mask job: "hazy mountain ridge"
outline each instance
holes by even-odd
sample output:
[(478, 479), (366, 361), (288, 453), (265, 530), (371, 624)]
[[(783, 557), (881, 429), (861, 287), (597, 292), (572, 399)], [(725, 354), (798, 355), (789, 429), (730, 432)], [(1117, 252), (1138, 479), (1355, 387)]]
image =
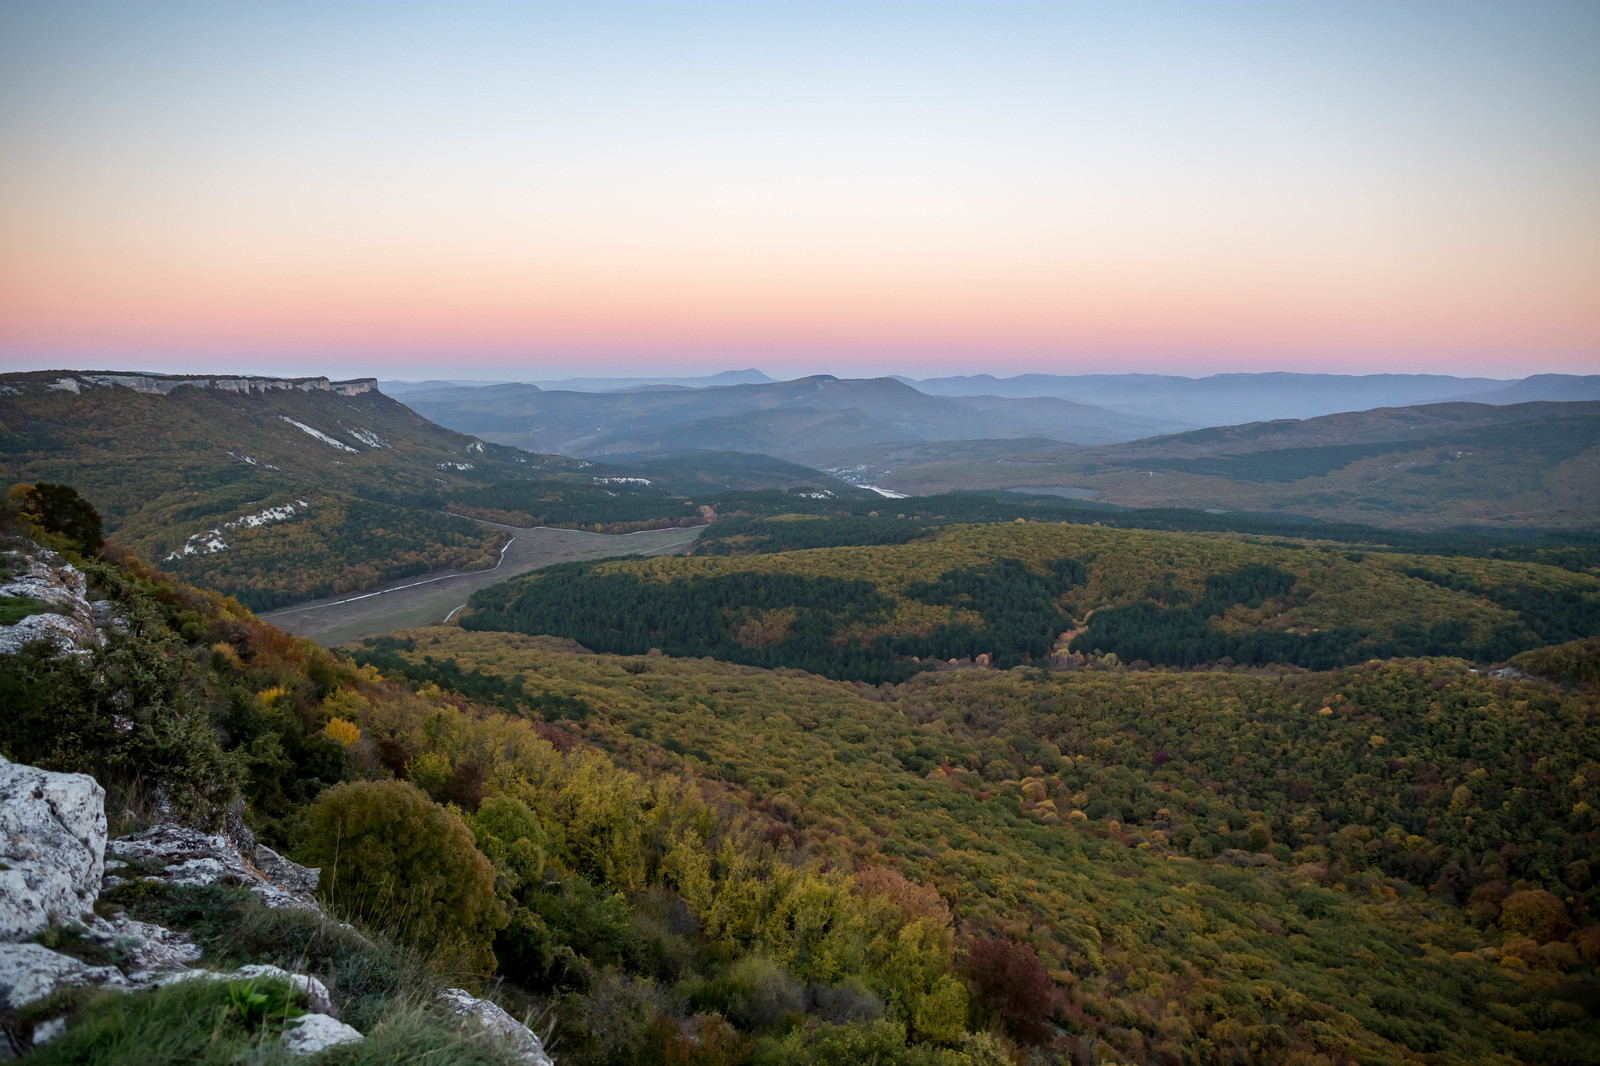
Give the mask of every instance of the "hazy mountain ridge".
[[(546, 390), (589, 392), (613, 392), (661, 386), (696, 388), (736, 384), (770, 383), (777, 380), (754, 368), (695, 376), (581, 377), (524, 382)], [(500, 380), (431, 379), (419, 381), (381, 381), (377, 384), (387, 395), (398, 396), (442, 388), (461, 387), (482, 387), (512, 383)]]
[(1542, 374), (1532, 376), (1497, 390), (1458, 397), (1462, 401), (1479, 403), (1506, 404), (1539, 401), (1571, 402), (1600, 400), (1600, 375), (1582, 375)]
[(1585, 529), (1600, 524), (1600, 402), (1544, 403), (1499, 406), (1451, 403), (1222, 427), (1093, 448), (1021, 447), (1008, 451), (1002, 442), (982, 442), (979, 450), (960, 442), (817, 451), (807, 458), (819, 466), (849, 465), (889, 488), (914, 494), (1006, 488), (1049, 491), (1133, 507), (1176, 507), (1282, 513), (1413, 529), (1440, 529), (1476, 525)]
[(1458, 400), (1516, 385), (1516, 381), (1423, 374), (1344, 375), (1269, 372), (1220, 374), (1197, 378), (1158, 374), (1020, 375), (998, 379), (986, 374), (923, 379), (899, 378), (928, 394), (954, 396), (982, 393), (1015, 398), (1054, 396), (1122, 411), (1135, 411), (1182, 420), (1198, 426), (1225, 425), (1285, 418), (1309, 418), (1340, 412)]
[(844, 379), (820, 375), (787, 382), (688, 389), (636, 389), (602, 394), (543, 390), (527, 384), (456, 390), (436, 389), (406, 395), (407, 404), (443, 425), (528, 449), (591, 456), (691, 449), (740, 450), (793, 459), (825, 439), (844, 446), (894, 441), (1034, 436), (1070, 442), (1103, 443), (1187, 428), (1170, 420), (1117, 413), (1068, 401), (1015, 401), (997, 397), (934, 398), (892, 378)]

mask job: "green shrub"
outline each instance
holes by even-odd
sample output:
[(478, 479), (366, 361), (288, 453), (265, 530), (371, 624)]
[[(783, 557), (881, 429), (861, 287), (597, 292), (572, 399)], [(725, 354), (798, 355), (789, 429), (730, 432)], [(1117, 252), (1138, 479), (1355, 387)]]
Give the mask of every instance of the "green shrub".
[(104, 545), (102, 521), (94, 507), (70, 486), (41, 482), (34, 485), (15, 485), (9, 492), (22, 518), (34, 524), (47, 533), (61, 538), (65, 547), (85, 555), (96, 555)]
[(0, 595), (0, 625), (13, 625), (25, 618), (36, 614), (53, 613), (68, 613), (58, 606), (29, 597), (17, 597)]
[(62, 655), (43, 643), (30, 644), (14, 654), (0, 656), (0, 726), (0, 752), (12, 760), (52, 770), (88, 773), (114, 793), (128, 789), (135, 781), (161, 788), (180, 809), (204, 818), (215, 813), (236, 791), (242, 775), (238, 757), (222, 750), (191, 661), (176, 652), (170, 635), (142, 604), (130, 612), (131, 632), (109, 634), (105, 646), (85, 656)]
[[(28, 1062), (48, 1066), (71, 1063), (75, 1066), (165, 1066), (169, 1064), (229, 1064), (250, 1056), (251, 1061), (285, 1062), (289, 1056), (277, 1047), (272, 1027), (251, 1026), (232, 1008), (233, 991), (227, 982), (189, 981), (146, 992), (99, 992), (86, 997), (70, 1016), (67, 1031), (31, 1053)], [(261, 1044), (260, 1053), (251, 1053)]]
[(661, 988), (651, 979), (629, 976), (612, 968), (596, 973), (588, 993), (563, 996), (557, 1013), (559, 1057), (564, 1066), (649, 1061), (661, 1039), (658, 1024), (668, 1005)]
[(542, 880), (552, 843), (537, 816), (521, 801), (511, 797), (495, 797), (483, 801), (477, 812), (468, 821), (478, 847), (511, 882), (507, 888), (514, 894)]
[(277, 1023), (279, 1026), (306, 1013), (298, 1004), (304, 999), (304, 993), (280, 980), (259, 979), (226, 982), (227, 1000), (232, 1019), (242, 1024), (249, 1031), (254, 1032)]
[(775, 1028), (804, 1011), (805, 999), (803, 987), (779, 962), (759, 956), (747, 956), (734, 964), (726, 977), (708, 984), (705, 1006), (718, 1009), (741, 1028), (754, 1031)]
[(308, 810), (302, 859), (323, 869), (319, 893), (334, 906), (438, 957), (451, 957), (468, 966), (487, 971), (495, 966), (491, 945), (495, 932), (506, 925), (506, 911), (494, 893), (494, 869), (474, 845), (472, 835), (461, 820), (405, 781), (344, 783), (322, 793)]
[(906, 1045), (906, 1026), (898, 1022), (880, 1020), (868, 1023), (840, 1026), (820, 1026), (793, 1030), (780, 1039), (768, 1038), (757, 1044), (753, 1066), (856, 1066), (865, 1063), (887, 1066), (997, 1066), (1007, 1060), (997, 1055), (991, 1041), (984, 1039), (971, 1051), (932, 1047), (927, 1045)]

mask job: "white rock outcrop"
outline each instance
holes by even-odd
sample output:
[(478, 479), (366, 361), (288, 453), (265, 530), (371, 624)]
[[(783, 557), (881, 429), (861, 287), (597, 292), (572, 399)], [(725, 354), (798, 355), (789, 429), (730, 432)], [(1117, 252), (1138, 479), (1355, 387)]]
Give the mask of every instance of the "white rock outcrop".
[(96, 945), (121, 958), (119, 962), (131, 982), (141, 984), (152, 982), (167, 974), (182, 970), (200, 959), (202, 952), (186, 934), (117, 914), (109, 919), (95, 916), (82, 927), (80, 935), (83, 940)]
[(459, 1017), (475, 1019), (485, 1029), (505, 1042), (517, 1057), (528, 1066), (553, 1066), (553, 1062), (545, 1051), (541, 1040), (533, 1031), (492, 1002), (477, 998), (459, 987), (441, 990), (437, 997), (451, 1012)]
[(66, 1030), (66, 1020), (63, 1016), (49, 1019), (34, 1027), (31, 1039), (35, 1047), (48, 1042)]
[(320, 882), (320, 869), (307, 868), (285, 858), (264, 845), (256, 844), (253, 849), (254, 865), (267, 881), (297, 897), (310, 899)]
[[(60, 378), (45, 385), (46, 389), (78, 393), (82, 387), (124, 387), (140, 393), (166, 395), (181, 387), (191, 387), (243, 394), (269, 393), (274, 391), (329, 392), (344, 396), (353, 396), (376, 391), (376, 379), (363, 378), (332, 382), (326, 377), (280, 378), (257, 376), (224, 375), (216, 376), (174, 375), (154, 373), (85, 373), (72, 377)], [(23, 393), (28, 382), (19, 377), (1, 388), (13, 394)]]
[(327, 986), (321, 981), (309, 975), (293, 973), (278, 966), (267, 964), (252, 964), (228, 971), (215, 971), (200, 969), (187, 969), (156, 981), (158, 987), (189, 980), (242, 981), (265, 979), (283, 982), (300, 990), (306, 996), (306, 1009), (314, 1014), (332, 1015), (333, 1009)]
[[(237, 849), (223, 836), (171, 824), (162, 824), (112, 842), (111, 851), (122, 858), (143, 863), (159, 863), (164, 868), (158, 879), (168, 884), (200, 886), (214, 884), (248, 887), (268, 907), (291, 906), (318, 907), (312, 894), (320, 873), (295, 864), (263, 846), (256, 846), (256, 860), (271, 869), (259, 869), (244, 860)], [(104, 882), (109, 889), (123, 880), (118, 872)]]
[(132, 987), (124, 975), (115, 966), (94, 966), (35, 943), (0, 943), (0, 1008), (16, 1009), (42, 999), (59, 988), (93, 985), (122, 988)]
[[(105, 918), (92, 910), (99, 892), (136, 875), (129, 863), (163, 867), (153, 878), (177, 885), (246, 885), (269, 906), (303, 906), (320, 909), (312, 895), (319, 874), (254, 843), (241, 821), (234, 831), (253, 853), (249, 862), (225, 837), (170, 824), (156, 826), (111, 844), (123, 858), (106, 861), (107, 835), (103, 789), (88, 775), (49, 772), (0, 758), (0, 992), (0, 1010), (15, 1010), (43, 999), (59, 989), (88, 985), (127, 990), (160, 986), (187, 980), (244, 981), (262, 979), (282, 981), (302, 991), (309, 1014), (282, 1036), (291, 1054), (308, 1054), (361, 1039), (361, 1033), (331, 1017), (335, 1010), (326, 985), (316, 978), (271, 965), (251, 965), (223, 972), (189, 968), (202, 954), (187, 935), (120, 914)], [(15, 1057), (65, 1031), (64, 1018), (41, 1019), (28, 1034), (0, 1026), (0, 1060)], [(21, 941), (52, 926), (66, 927), (66, 937), (117, 961), (117, 965), (95, 965), (39, 943)]]
[(88, 775), (50, 772), (0, 759), (0, 877), (0, 941), (21, 940), (51, 925), (90, 916), (103, 876), (107, 826), (104, 811), (104, 790)]
[(30, 598), (50, 605), (58, 611), (31, 615), (12, 625), (0, 626), (0, 653), (14, 652), (30, 641), (47, 640), (66, 650), (82, 652), (102, 646), (103, 638), (96, 624), (100, 617), (94, 604), (88, 600), (85, 576), (54, 552), (35, 547), (28, 551), (10, 553), (21, 571), (0, 580), (0, 596)]
[(284, 1045), (291, 1055), (310, 1055), (338, 1045), (360, 1042), (364, 1039), (362, 1034), (352, 1027), (323, 1014), (308, 1014), (290, 1023), (290, 1027), (283, 1031), (281, 1038)]

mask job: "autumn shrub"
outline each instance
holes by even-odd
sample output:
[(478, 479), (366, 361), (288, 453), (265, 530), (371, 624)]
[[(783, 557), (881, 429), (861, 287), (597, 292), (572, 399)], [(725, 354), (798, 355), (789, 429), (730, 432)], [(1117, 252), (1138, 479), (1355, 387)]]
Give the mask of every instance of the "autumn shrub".
[(968, 1034), (961, 1049), (907, 1043), (907, 1029), (903, 1023), (886, 1020), (840, 1026), (824, 1025), (792, 1030), (781, 1038), (769, 1037), (758, 1043), (753, 1060), (754, 1066), (857, 1066), (869, 1063), (875, 1066), (1005, 1066), (1010, 1060), (994, 1042), (979, 1035)]
[(659, 1022), (668, 1005), (666, 997), (660, 986), (650, 979), (629, 976), (612, 968), (597, 973), (588, 992), (567, 994), (559, 1001), (557, 1034), (563, 1066), (586, 1066), (592, 1064), (647, 1061), (660, 1042)]
[(1504, 903), (1512, 893), (1511, 887), (1500, 881), (1492, 881), (1478, 886), (1471, 891), (1467, 906), (1468, 911), (1476, 920), (1485, 925), (1498, 921)]
[(1509, 937), (1528, 937), (1543, 943), (1562, 939), (1570, 932), (1571, 926), (1565, 904), (1557, 897), (1544, 889), (1516, 891), (1507, 897), (1501, 907), (1499, 921), (1502, 932)]
[(1576, 948), (1564, 941), (1556, 941), (1542, 945), (1539, 949), (1539, 962), (1548, 969), (1570, 970), (1578, 966), (1581, 960)]
[(319, 891), (329, 903), (380, 928), (392, 929), (397, 937), (432, 954), (457, 958), (466, 965), (487, 970), (493, 967), (492, 938), (506, 923), (505, 910), (494, 891), (494, 868), (475, 847), (471, 833), (461, 821), (409, 783), (395, 781), (346, 783), (324, 791), (308, 809), (301, 858), (324, 871)]
[(352, 723), (342, 718), (332, 717), (324, 727), (324, 733), (347, 747), (356, 743), (360, 738), (360, 729)]
[(1029, 945), (1013, 943), (1003, 938), (980, 938), (972, 941), (963, 953), (960, 962), (961, 972), (967, 979), (973, 994), (972, 1005), (982, 1014), (990, 1015), (1008, 1034), (1021, 1043), (1035, 1045), (1044, 1043), (1051, 1036), (1048, 1021), (1052, 1005), (1053, 986), (1036, 952)]
[(683, 1022), (666, 1015), (660, 1016), (654, 1028), (652, 1041), (663, 1066), (741, 1066), (749, 1061), (753, 1050), (753, 1039), (741, 1033), (718, 1014), (697, 1014)]
[(453, 769), (445, 789), (445, 800), (468, 812), (475, 812), (483, 800), (484, 778), (482, 769), (477, 762), (470, 760), (461, 760)]
[(815, 986), (810, 990), (815, 1015), (832, 1024), (841, 1025), (875, 1020), (883, 1016), (885, 1007), (883, 1000), (877, 995), (859, 978), (852, 978), (842, 983), (831, 986)]
[(789, 1017), (803, 1011), (805, 1004), (804, 989), (785, 967), (773, 960), (759, 956), (747, 956), (734, 964), (722, 985), (725, 996), (726, 1015), (745, 1030), (763, 1030), (777, 1027)]
[(1600, 925), (1591, 925), (1579, 931), (1575, 937), (1577, 949), (1584, 961), (1592, 965), (1600, 964)]

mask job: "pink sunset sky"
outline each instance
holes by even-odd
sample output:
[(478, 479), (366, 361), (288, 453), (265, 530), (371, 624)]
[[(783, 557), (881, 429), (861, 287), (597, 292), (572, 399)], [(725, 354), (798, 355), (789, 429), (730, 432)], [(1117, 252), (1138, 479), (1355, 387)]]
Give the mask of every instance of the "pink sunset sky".
[(1219, 4), (409, 4), (10, 3), (0, 8), (0, 368), (137, 368), (172, 371), (535, 379), (575, 374), (700, 373), (755, 365), (776, 376), (1043, 372), (1400, 371), (1519, 377), (1538, 372), (1600, 373), (1600, 3)]

